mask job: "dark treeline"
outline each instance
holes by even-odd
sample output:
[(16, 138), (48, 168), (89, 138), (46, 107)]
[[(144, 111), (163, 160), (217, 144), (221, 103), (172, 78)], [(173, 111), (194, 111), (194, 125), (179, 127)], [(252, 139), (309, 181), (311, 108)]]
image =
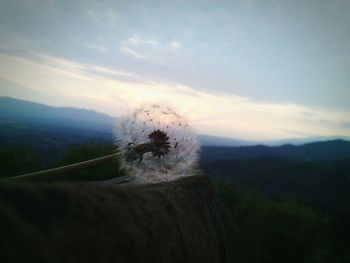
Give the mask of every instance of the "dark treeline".
[(312, 206), (325, 211), (333, 211), (339, 209), (350, 209), (350, 159), (342, 159), (330, 161), (310, 161), (280, 157), (266, 157), (255, 159), (241, 159), (223, 160), (211, 162), (203, 162), (201, 166), (207, 175), (214, 181), (223, 181), (228, 182), (243, 190), (255, 190), (263, 193), (269, 198), (277, 200), (283, 200), (290, 199), (302, 201), (304, 204)]
[(308, 263), (312, 262), (319, 263), (327, 262), (343, 263), (350, 262), (350, 210), (340, 210), (330, 213), (323, 213), (312, 207), (304, 205), (299, 202), (287, 200), (271, 200), (261, 193), (255, 191), (239, 190), (231, 184), (224, 182), (217, 182), (216, 185), (219, 195), (224, 203), (230, 215), (234, 229), (234, 237), (236, 262), (285, 263), (303, 262)]
[(259, 158), (222, 160), (202, 162), (201, 167), (215, 184), (222, 199), (230, 213), (235, 232), (237, 262), (350, 262), (350, 158), (324, 161), (306, 160), (276, 156)]
[[(115, 149), (114, 145), (99, 141), (95, 141), (91, 140), (84, 144), (76, 144), (60, 148), (59, 151), (51, 155), (47, 151), (37, 150), (39, 149), (34, 150), (24, 145), (19, 145), (12, 147), (7, 147), (0, 149), (0, 178), (6, 178), (47, 169), (63, 166), (89, 160), (111, 154)], [(119, 161), (117, 158), (116, 160), (101, 164), (97, 166), (66, 172), (62, 175), (59, 175), (48, 178), (49, 181), (81, 181), (102, 180), (124, 175), (124, 173), (120, 168)]]

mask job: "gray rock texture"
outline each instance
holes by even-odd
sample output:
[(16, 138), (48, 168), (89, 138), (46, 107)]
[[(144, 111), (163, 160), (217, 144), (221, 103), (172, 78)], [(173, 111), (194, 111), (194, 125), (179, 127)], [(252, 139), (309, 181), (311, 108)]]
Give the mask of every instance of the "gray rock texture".
[(148, 185), (119, 184), (94, 182), (90, 183), (0, 183), (0, 262), (100, 262), (233, 262), (230, 224), (230, 219), (216, 196), (211, 184), (205, 177), (197, 175), (170, 182)]

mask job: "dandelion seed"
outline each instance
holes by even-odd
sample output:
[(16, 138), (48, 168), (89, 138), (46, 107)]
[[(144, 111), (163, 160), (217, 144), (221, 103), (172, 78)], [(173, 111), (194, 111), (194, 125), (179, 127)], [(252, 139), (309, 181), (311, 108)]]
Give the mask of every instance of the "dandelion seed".
[[(124, 166), (134, 175), (145, 181), (150, 182), (166, 181), (173, 180), (179, 177), (189, 175), (189, 170), (197, 164), (199, 148), (199, 145), (191, 128), (185, 119), (169, 107), (158, 104), (153, 104), (136, 109), (130, 114), (122, 118), (116, 135), (124, 162)], [(133, 121), (129, 121), (132, 117)]]

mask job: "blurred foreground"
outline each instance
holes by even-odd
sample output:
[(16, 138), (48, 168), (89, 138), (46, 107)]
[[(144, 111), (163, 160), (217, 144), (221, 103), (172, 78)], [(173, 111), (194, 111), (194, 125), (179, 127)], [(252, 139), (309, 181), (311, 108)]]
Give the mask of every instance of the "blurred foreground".
[(23, 183), (4, 183), (0, 185), (0, 252), (1, 262), (128, 262), (232, 262), (233, 256), (232, 234), (229, 216), (217, 198), (208, 180), (202, 176), (193, 176), (176, 181), (158, 184), (138, 186), (132, 185), (114, 185), (110, 182), (70, 183), (39, 183), (35, 184)]

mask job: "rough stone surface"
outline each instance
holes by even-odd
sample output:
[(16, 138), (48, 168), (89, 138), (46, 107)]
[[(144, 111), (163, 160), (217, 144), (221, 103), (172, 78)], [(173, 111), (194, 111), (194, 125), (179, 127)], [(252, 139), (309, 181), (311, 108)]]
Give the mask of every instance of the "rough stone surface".
[(149, 262), (232, 262), (232, 250), (230, 224), (230, 219), (215, 194), (209, 181), (204, 176), (192, 176), (177, 181), (148, 185), (119, 185), (103, 183), (83, 183), (57, 184), (31, 183), (14, 184), (4, 183), (0, 184), (0, 262)]

